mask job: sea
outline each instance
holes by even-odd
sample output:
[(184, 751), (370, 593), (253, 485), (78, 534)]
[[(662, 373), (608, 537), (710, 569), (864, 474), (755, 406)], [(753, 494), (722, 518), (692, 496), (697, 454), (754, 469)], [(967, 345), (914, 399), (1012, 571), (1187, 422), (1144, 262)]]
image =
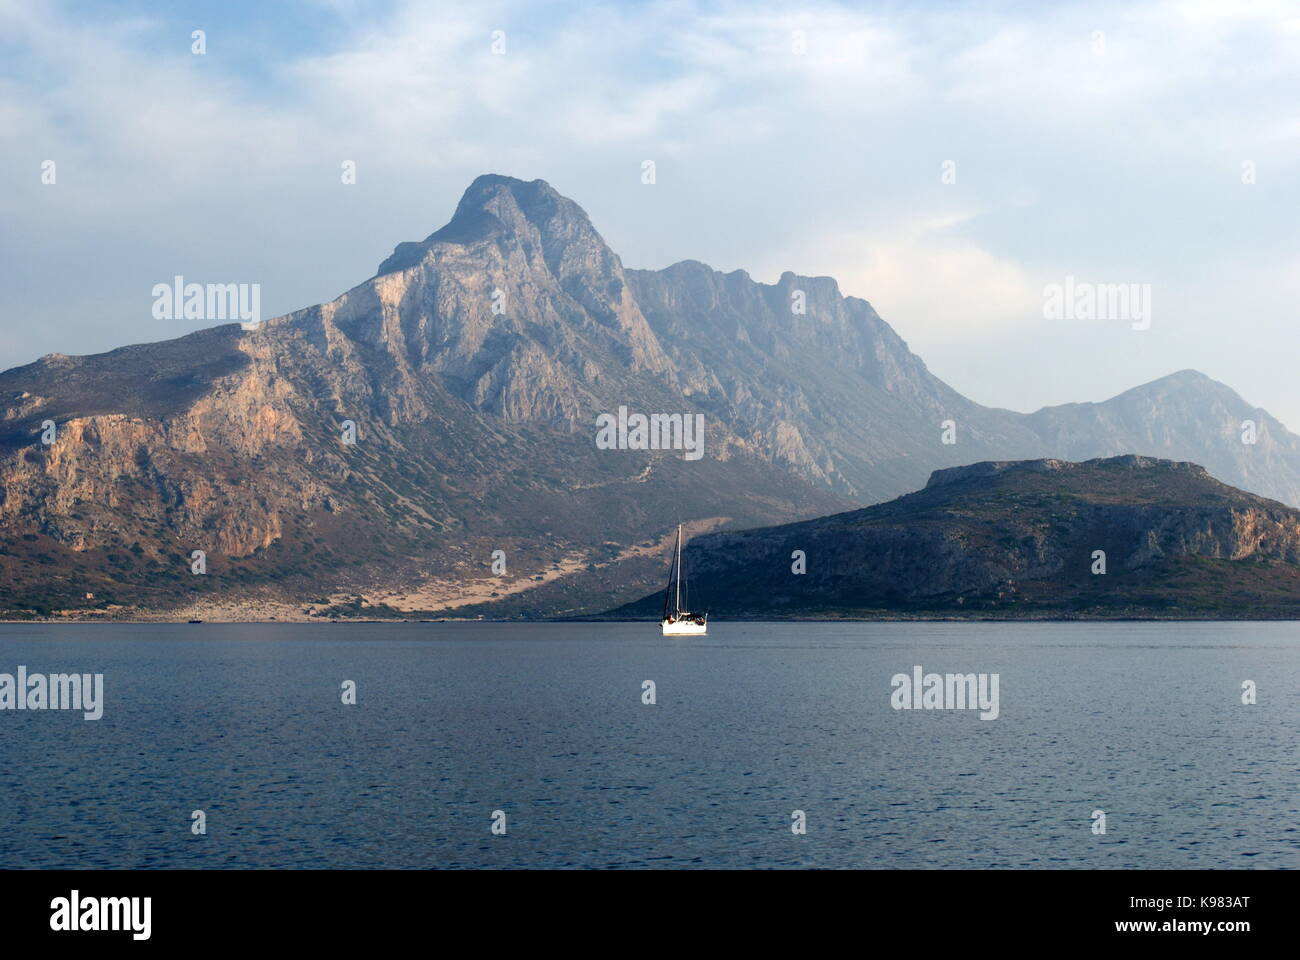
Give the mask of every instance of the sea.
[[(1300, 866), (1300, 624), (1283, 622), (711, 623), (704, 638), (662, 638), (656, 623), (446, 623), (272, 624), (0, 624), (0, 674), (102, 674), (102, 717), (88, 721), (81, 710), (0, 709), (0, 868), (597, 868), (601, 869), (976, 868), (1295, 868)], [(969, 673), (996, 694), (996, 714), (955, 697)], [(943, 680), (927, 705), (913, 678)]]

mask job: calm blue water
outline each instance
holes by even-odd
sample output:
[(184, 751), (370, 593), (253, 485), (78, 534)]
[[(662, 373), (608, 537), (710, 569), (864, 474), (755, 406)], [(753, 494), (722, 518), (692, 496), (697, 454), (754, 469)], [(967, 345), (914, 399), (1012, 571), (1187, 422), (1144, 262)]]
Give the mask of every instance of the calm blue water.
[[(0, 867), (1085, 867), (1294, 868), (1300, 865), (1300, 624), (711, 624), (707, 639), (662, 639), (650, 624), (470, 624), (364, 625), (0, 625), (0, 671), (104, 673), (105, 717), (89, 723), (79, 713), (0, 711)], [(928, 671), (999, 673), (1000, 717), (982, 722), (974, 712), (892, 710), (890, 678), (920, 663)], [(1258, 683), (1258, 705), (1242, 706), (1239, 685), (1247, 678)], [(190, 812), (207, 812), (207, 836), (192, 835)], [(340, 703), (343, 680), (357, 682), (358, 705)], [(807, 836), (789, 830), (794, 809), (807, 812)], [(492, 811), (506, 811), (507, 835), (490, 833)], [(641, 704), (642, 680), (656, 683), (657, 704)], [(1093, 835), (1090, 814), (1106, 811), (1107, 834)]]

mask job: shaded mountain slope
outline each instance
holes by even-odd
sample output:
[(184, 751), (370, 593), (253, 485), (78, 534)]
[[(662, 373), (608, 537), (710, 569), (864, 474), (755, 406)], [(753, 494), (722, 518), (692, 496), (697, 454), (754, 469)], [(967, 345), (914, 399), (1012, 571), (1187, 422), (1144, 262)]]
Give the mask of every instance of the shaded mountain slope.
[[(867, 616), (884, 614), (1294, 617), (1300, 614), (1300, 511), (1222, 484), (1196, 465), (1127, 455), (1078, 463), (1055, 460), (989, 462), (936, 471), (924, 489), (884, 504), (809, 521), (747, 531), (717, 533), (695, 538), (684, 553), (695, 599), (720, 616)], [(653, 594), (617, 613), (653, 615), (660, 596)]]

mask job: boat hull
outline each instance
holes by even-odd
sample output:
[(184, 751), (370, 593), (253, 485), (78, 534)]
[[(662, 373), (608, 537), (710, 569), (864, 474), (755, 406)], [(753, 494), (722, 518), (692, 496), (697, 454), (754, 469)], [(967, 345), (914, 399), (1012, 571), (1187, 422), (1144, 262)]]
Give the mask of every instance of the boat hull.
[(663, 636), (699, 636), (706, 635), (707, 629), (707, 622), (699, 623), (689, 620), (680, 620), (674, 621), (662, 620), (661, 625)]

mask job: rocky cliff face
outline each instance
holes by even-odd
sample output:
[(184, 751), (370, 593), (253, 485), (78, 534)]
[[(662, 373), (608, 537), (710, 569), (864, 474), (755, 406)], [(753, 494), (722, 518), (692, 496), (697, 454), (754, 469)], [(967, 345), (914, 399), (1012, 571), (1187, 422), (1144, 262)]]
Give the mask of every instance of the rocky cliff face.
[[(1079, 463), (1053, 459), (984, 463), (937, 471), (923, 490), (879, 506), (809, 521), (749, 531), (716, 533), (693, 540), (686, 553), (687, 568), (695, 573), (693, 591), (720, 614), (841, 615), (917, 611), (1009, 616), (1051, 614), (1294, 616), (1300, 609), (1300, 511), (1223, 485), (1197, 465), (1128, 455)], [(624, 612), (650, 610), (657, 598), (653, 596)]]
[[(833, 280), (785, 275), (770, 285), (687, 261), (660, 271), (626, 270), (578, 206), (542, 182), (484, 175), (471, 184), (448, 224), (419, 243), (401, 243), (372, 278), (331, 301), (243, 330), (237, 323), (91, 357), (53, 356), (0, 374), (0, 609), (47, 611), (77, 605), (82, 597), (158, 608), (256, 588), (293, 599), (440, 576), (454, 581), (484, 576), (492, 549), (507, 550), (514, 576), (537, 577), (563, 557), (583, 572), (510, 601), (511, 612), (573, 613), (633, 595), (662, 574), (656, 561), (625, 557), (682, 519), (739, 527), (816, 516), (916, 489), (934, 469), (980, 460), (1128, 452), (1175, 455), (1204, 462), (1219, 478), (1300, 503), (1300, 441), (1221, 385), (1187, 372), (1100, 404), (1062, 406), (1027, 416), (978, 406), (939, 381), (864, 300), (842, 297)], [(621, 406), (633, 412), (702, 414), (706, 424), (705, 457), (687, 462), (679, 451), (603, 450), (594, 445), (596, 417)], [(1248, 414), (1260, 422), (1259, 443), (1246, 447), (1235, 432)], [(210, 556), (208, 576), (191, 576), (189, 555), (200, 548)], [(955, 421), (956, 444), (940, 442), (945, 420)], [(55, 443), (41, 442), (46, 421), (56, 423)], [(356, 444), (342, 442), (347, 420), (357, 428)]]
[[(760, 449), (801, 476), (867, 503), (918, 487), (935, 465), (964, 463), (995, 450), (1005, 455), (1029, 455), (1039, 448), (1039, 439), (1012, 416), (971, 403), (933, 376), (865, 300), (843, 297), (834, 280), (784, 274), (774, 286), (754, 282), (742, 270), (724, 276), (697, 262), (684, 262), (658, 272), (628, 271), (632, 288), (686, 390)], [(943, 444), (941, 423), (955, 420), (957, 444)]]

